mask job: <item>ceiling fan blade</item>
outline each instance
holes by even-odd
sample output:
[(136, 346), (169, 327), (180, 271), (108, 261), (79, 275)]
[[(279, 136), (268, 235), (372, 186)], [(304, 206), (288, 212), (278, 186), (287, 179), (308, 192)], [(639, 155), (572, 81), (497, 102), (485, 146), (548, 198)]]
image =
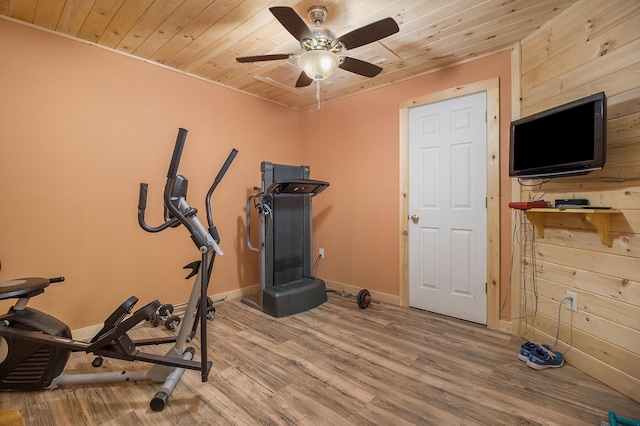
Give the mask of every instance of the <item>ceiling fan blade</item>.
[(339, 37), (338, 41), (343, 43), (347, 49), (351, 49), (365, 45), (382, 39), (398, 32), (399, 28), (395, 20), (389, 17), (357, 29)]
[(236, 60), (241, 63), (257, 62), (264, 61), (278, 60), (287, 59), (290, 57), (290, 54), (273, 54), (269, 55), (250, 56), (244, 57), (237, 57)]
[(382, 68), (378, 66), (368, 62), (353, 58), (345, 57), (338, 67), (347, 71), (367, 77), (374, 77), (379, 74), (382, 70)]
[(302, 41), (304, 39), (314, 39), (312, 32), (306, 24), (295, 11), (292, 7), (279, 6), (268, 8), (276, 18), (298, 41)]
[(306, 87), (310, 85), (313, 81), (304, 71), (302, 71), (296, 83), (295, 87)]

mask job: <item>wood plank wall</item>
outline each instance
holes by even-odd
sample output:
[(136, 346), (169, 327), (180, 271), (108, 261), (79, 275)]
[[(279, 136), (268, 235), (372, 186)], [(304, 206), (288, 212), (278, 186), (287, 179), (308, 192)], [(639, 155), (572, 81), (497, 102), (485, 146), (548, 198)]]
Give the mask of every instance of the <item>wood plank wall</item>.
[[(546, 214), (544, 239), (534, 235), (530, 223), (514, 212), (514, 226), (518, 226), (519, 241), (515, 244), (520, 250), (515, 270), (523, 272), (513, 279), (514, 295), (519, 302), (519, 311), (514, 316), (514, 330), (525, 338), (554, 344), (558, 334), (558, 344), (554, 349), (563, 352), (568, 362), (640, 403), (640, 2), (631, 0), (581, 0), (520, 43), (513, 66), (520, 67), (519, 98), (513, 101), (520, 108), (514, 115), (522, 117), (601, 91), (608, 96), (608, 123), (607, 162), (604, 169), (582, 177), (554, 179), (548, 182), (530, 181), (523, 185), (513, 179), (514, 191), (523, 200), (537, 199), (588, 198), (592, 205), (607, 206), (622, 210), (622, 214), (612, 215), (611, 224), (612, 247), (603, 244), (593, 227), (582, 214)], [(559, 305), (568, 290), (578, 294), (578, 311), (574, 313)]]

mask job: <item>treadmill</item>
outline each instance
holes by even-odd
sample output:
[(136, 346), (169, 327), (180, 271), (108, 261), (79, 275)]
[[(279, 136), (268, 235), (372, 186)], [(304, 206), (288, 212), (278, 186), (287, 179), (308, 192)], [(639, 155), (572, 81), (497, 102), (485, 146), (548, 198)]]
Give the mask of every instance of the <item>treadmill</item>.
[[(313, 276), (311, 199), (329, 186), (327, 182), (309, 179), (310, 171), (309, 166), (295, 166), (261, 162), (262, 186), (253, 188), (258, 192), (248, 197), (246, 205), (246, 238), (249, 249), (260, 253), (260, 292), (241, 298), (242, 302), (274, 317), (284, 317), (313, 309), (327, 301), (325, 281)], [(252, 205), (257, 209), (260, 218), (259, 247), (252, 247), (251, 240), (250, 214)]]

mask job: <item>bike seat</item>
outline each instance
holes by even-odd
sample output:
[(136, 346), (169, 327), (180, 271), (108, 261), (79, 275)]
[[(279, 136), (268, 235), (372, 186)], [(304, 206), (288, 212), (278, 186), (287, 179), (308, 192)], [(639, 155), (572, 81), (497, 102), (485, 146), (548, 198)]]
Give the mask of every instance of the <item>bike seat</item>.
[(44, 289), (50, 285), (50, 280), (46, 278), (30, 277), (28, 278), (21, 278), (0, 282), (0, 300), (3, 300), (13, 298), (19, 298), (32, 297), (44, 292)]

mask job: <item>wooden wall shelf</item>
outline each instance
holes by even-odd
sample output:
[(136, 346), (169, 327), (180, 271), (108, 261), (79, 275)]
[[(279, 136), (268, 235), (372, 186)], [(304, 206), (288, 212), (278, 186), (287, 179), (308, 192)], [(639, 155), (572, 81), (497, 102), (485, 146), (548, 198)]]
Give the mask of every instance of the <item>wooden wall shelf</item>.
[(567, 209), (543, 208), (534, 208), (532, 209), (524, 210), (525, 215), (534, 226), (539, 237), (544, 238), (545, 215), (550, 214), (579, 214), (584, 215), (587, 221), (594, 226), (598, 233), (603, 244), (607, 245), (608, 247), (612, 247), (610, 228), (610, 219), (612, 214), (622, 214), (621, 210), (611, 209)]

